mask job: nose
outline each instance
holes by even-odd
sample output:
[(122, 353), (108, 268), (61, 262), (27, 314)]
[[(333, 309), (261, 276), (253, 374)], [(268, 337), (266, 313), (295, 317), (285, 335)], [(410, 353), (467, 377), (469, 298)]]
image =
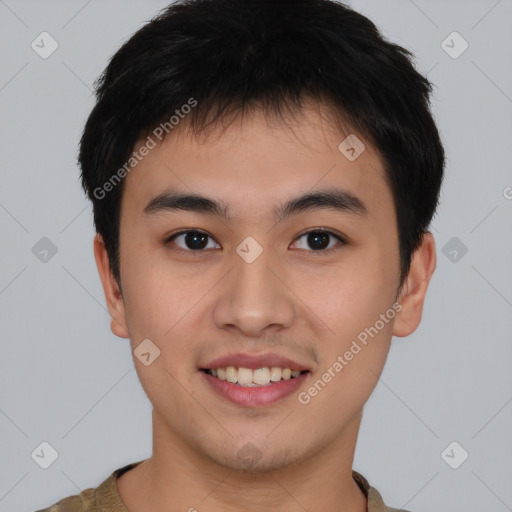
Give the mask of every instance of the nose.
[(218, 290), (219, 295), (214, 308), (213, 316), (216, 326), (221, 329), (237, 331), (247, 337), (259, 338), (263, 336), (291, 326), (293, 322), (295, 314), (293, 286), (285, 272), (272, 255), (270, 249), (265, 249), (253, 262), (248, 262), (237, 254), (233, 257), (233, 267), (222, 282)]

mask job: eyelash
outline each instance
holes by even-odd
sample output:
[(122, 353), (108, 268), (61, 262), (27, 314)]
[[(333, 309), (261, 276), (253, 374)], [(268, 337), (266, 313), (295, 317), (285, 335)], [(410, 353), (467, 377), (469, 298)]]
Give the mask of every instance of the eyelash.
[[(340, 235), (330, 230), (319, 228), (313, 228), (298, 236), (295, 240), (297, 240), (311, 233), (319, 233), (326, 234), (338, 240), (341, 244), (331, 248), (314, 251), (315, 250), (306, 250), (306, 252), (310, 252), (315, 257), (331, 253), (338, 250), (348, 242)], [(201, 230), (195, 229), (190, 229), (188, 230), (183, 230), (168, 237), (164, 240), (164, 244), (167, 245), (180, 235), (191, 233), (197, 233), (205, 235), (213, 240), (215, 240), (209, 234)], [(172, 249), (177, 252), (192, 255), (198, 255), (207, 251), (206, 249), (196, 250), (186, 250), (179, 247)]]

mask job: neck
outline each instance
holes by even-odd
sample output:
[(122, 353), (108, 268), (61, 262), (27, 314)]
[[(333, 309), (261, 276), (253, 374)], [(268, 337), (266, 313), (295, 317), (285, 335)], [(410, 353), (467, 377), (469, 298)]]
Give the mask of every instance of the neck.
[(305, 455), (299, 460), (288, 460), (280, 464), (270, 464), (271, 470), (240, 471), (221, 464), (193, 446), (184, 443), (182, 438), (171, 432), (163, 420), (153, 410), (153, 456), (119, 478), (118, 487), (122, 501), (134, 512), (143, 512), (151, 510), (167, 510), (171, 504), (174, 510), (221, 512), (235, 512), (241, 509), (248, 512), (255, 512), (268, 509), (283, 512), (332, 510), (338, 512), (367, 512), (367, 498), (352, 477), (352, 464), (362, 412), (354, 417), (341, 434), (314, 453)]

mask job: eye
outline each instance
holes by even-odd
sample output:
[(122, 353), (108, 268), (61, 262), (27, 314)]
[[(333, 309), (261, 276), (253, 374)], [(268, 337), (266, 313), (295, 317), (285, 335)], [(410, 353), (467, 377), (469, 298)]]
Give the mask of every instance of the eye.
[[(172, 242), (178, 247), (177, 252), (197, 253), (202, 252), (206, 249), (214, 249), (216, 244), (220, 249), (220, 245), (217, 243), (205, 232), (197, 230), (183, 230), (169, 237), (165, 240), (165, 244)], [(309, 245), (313, 249), (307, 252), (316, 252), (329, 253), (338, 249), (333, 243), (335, 239), (343, 245), (347, 242), (339, 235), (331, 231), (318, 228), (316, 228), (301, 235), (297, 240), (305, 239), (305, 243)], [(208, 238), (213, 242), (213, 246), (208, 246)], [(305, 249), (298, 244), (300, 249)]]
[[(314, 249), (308, 252), (319, 252), (328, 253), (339, 248), (331, 244), (333, 238), (339, 241), (343, 245), (347, 242), (339, 235), (336, 234), (331, 231), (316, 228), (301, 235), (297, 240), (303, 239), (305, 236), (305, 244), (307, 244)], [(297, 247), (300, 249), (304, 249), (304, 247)]]
[[(210, 238), (213, 242), (213, 240), (207, 233), (196, 230), (185, 230), (180, 232), (179, 232), (166, 239), (165, 244), (173, 242), (180, 247), (179, 252), (200, 252), (204, 249), (210, 249), (216, 247), (208, 247), (208, 242), (206, 241)], [(176, 242), (178, 239), (184, 246)]]

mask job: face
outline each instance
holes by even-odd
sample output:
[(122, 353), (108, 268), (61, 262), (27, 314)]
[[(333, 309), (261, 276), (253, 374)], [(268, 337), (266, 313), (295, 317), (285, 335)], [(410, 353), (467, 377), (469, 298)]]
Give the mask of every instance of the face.
[[(173, 133), (147, 154), (125, 179), (120, 221), (120, 264), (123, 298), (115, 292), (104, 251), (97, 239), (96, 255), (116, 335), (130, 338), (132, 350), (147, 353), (133, 359), (142, 385), (153, 406), (158, 430), (171, 440), (218, 464), (237, 469), (272, 470), (308, 457), (356, 435), (362, 411), (382, 372), (393, 334), (404, 336), (417, 326), (426, 284), (418, 272), (420, 287), (407, 284), (398, 299), (399, 271), (398, 232), (392, 197), (379, 154), (361, 137), (366, 149), (353, 161), (337, 147), (349, 133), (341, 135), (312, 108), (292, 131), (281, 123), (271, 124), (258, 112), (232, 124), (220, 137), (199, 140)], [(242, 381), (249, 375), (262, 377), (261, 386), (244, 386), (221, 379), (225, 367), (235, 365), (246, 369), (226, 373)], [(174, 194), (201, 196), (211, 201), (178, 200)], [(285, 366), (304, 373), (287, 380)], [(433, 255), (419, 266), (428, 273)], [(206, 374), (205, 369), (217, 370), (217, 377)], [(252, 374), (251, 368), (269, 367)]]

